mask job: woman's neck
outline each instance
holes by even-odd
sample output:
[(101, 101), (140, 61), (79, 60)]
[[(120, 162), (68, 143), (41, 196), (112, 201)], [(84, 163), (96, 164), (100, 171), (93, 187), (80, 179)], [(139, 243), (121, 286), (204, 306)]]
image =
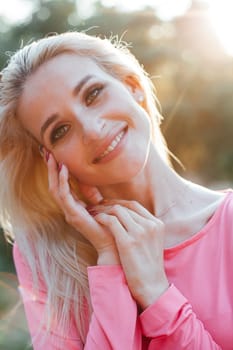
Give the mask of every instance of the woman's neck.
[(181, 178), (165, 161), (161, 159), (153, 145), (152, 145), (149, 153), (147, 162), (143, 169), (133, 178), (129, 181), (124, 183), (119, 183), (112, 185), (99, 188), (104, 198), (115, 199), (136, 200), (152, 213), (159, 217), (165, 213), (168, 209), (172, 207), (180, 200), (184, 199), (184, 194), (189, 184), (186, 180)]
[(212, 216), (223, 197), (222, 194), (205, 188), (188, 181), (177, 174), (165, 161), (161, 159), (153, 145), (152, 144), (147, 163), (143, 170), (128, 182), (102, 188), (100, 190), (104, 198), (115, 199), (136, 200), (154, 215), (165, 223), (165, 230), (167, 239), (166, 246), (170, 246), (190, 236), (199, 230), (208, 220)]

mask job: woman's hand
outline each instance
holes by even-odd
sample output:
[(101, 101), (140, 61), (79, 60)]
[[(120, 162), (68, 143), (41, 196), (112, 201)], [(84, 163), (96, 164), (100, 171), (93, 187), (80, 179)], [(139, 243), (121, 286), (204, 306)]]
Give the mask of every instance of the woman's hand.
[[(119, 264), (119, 258), (114, 239), (110, 231), (105, 227), (99, 224), (88, 211), (85, 203), (79, 200), (75, 194), (72, 194), (70, 188), (68, 180), (69, 177), (68, 170), (65, 165), (60, 166), (59, 170), (55, 159), (51, 153), (47, 154), (48, 176), (49, 190), (58, 205), (64, 213), (66, 221), (78, 231), (87, 239), (89, 240), (96, 250), (100, 259), (99, 263), (104, 264)], [(96, 204), (102, 197), (98, 191), (97, 188), (85, 185), (81, 185), (81, 189), (83, 193), (91, 202)]]
[(164, 268), (163, 249), (164, 251), (164, 224), (138, 203), (133, 201), (126, 201), (120, 200), (118, 201), (109, 201), (109, 205), (94, 207), (100, 213), (95, 216), (96, 220), (105, 227), (110, 229), (115, 239), (120, 258), (121, 263), (125, 273), (129, 288), (133, 296), (140, 306), (144, 309), (154, 302), (168, 287), (169, 285)]

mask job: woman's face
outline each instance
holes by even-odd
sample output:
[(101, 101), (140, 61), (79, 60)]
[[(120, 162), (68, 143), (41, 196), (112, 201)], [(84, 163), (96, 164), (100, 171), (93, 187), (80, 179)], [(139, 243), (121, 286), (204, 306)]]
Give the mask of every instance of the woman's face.
[(127, 182), (139, 173), (145, 165), (149, 151), (150, 141), (150, 118), (140, 104), (140, 97), (144, 94), (132, 78), (127, 78), (124, 84), (105, 72), (91, 59), (71, 54), (62, 54), (53, 58), (42, 65), (27, 79), (18, 105), (17, 114), (26, 129), (48, 150), (52, 153), (57, 161), (66, 165), (71, 173), (79, 180), (84, 183), (94, 185), (106, 185)]

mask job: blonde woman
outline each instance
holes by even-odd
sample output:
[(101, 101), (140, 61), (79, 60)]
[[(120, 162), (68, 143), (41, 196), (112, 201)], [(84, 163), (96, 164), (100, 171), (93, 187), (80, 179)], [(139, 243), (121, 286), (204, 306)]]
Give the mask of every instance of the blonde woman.
[(233, 349), (233, 285), (231, 268), (233, 264), (233, 195), (231, 191), (216, 192), (187, 181), (176, 174), (169, 164), (168, 153), (159, 128), (160, 119), (151, 82), (137, 61), (123, 44), (78, 33), (67, 33), (34, 41), (15, 53), (2, 73), (0, 102), (1, 106), (0, 137), (1, 164), (0, 173), (1, 223), (5, 230), (14, 240), (14, 258), (34, 349), (100, 350), (179, 349)]

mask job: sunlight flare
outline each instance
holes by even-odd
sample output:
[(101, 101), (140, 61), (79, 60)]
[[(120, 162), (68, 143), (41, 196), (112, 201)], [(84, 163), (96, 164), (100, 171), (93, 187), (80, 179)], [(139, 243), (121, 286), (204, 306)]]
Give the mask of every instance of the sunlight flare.
[(232, 19), (233, 7), (233, 2), (232, 2), (228, 0), (217, 0), (213, 1), (209, 1), (209, 15), (214, 29), (226, 53), (233, 56), (233, 23)]
[(174, 17), (183, 15), (191, 5), (191, 0), (181, 0), (177, 1), (171, 0), (136, 0), (132, 1), (118, 0), (101, 0), (102, 4), (107, 7), (116, 6), (119, 10), (124, 11), (130, 11), (139, 10), (148, 7), (155, 9), (157, 15), (163, 20), (169, 20)]
[(7, 21), (11, 23), (20, 22), (30, 15), (34, 6), (33, 2), (26, 1), (22, 0), (8, 0), (6, 1), (0, 1), (0, 16), (4, 16), (7, 20)]

